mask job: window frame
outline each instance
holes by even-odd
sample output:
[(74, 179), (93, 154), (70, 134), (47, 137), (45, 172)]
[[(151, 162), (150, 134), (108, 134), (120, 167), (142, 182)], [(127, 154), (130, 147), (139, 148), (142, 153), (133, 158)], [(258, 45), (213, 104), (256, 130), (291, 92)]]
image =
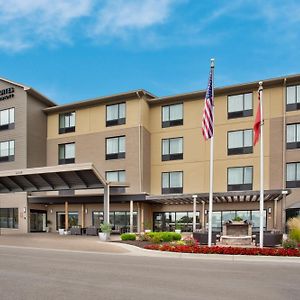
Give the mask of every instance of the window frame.
[[(253, 116), (253, 91), (248, 91), (250, 92), (246, 92), (240, 93), (227, 95), (227, 118), (230, 119), (240, 118)], [(241, 95), (243, 96), (243, 110), (241, 111), (239, 111), (229, 112), (229, 98), (233, 96), (238, 96)], [(246, 110), (244, 109), (245, 107), (245, 96), (246, 94), (250, 94), (252, 95), (251, 99), (252, 105), (252, 109)]]
[[(106, 137), (105, 140), (105, 158), (106, 160), (119, 159), (125, 159), (126, 157), (126, 135), (119, 135), (121, 136)], [(107, 141), (110, 139), (115, 139), (118, 138), (118, 151), (117, 153), (113, 153), (109, 154), (107, 152)], [(120, 152), (120, 138), (121, 138), (124, 137), (125, 139), (125, 152)]]
[[(75, 163), (76, 151), (76, 147), (75, 142), (67, 142), (69, 143), (64, 143), (58, 144), (58, 164), (61, 165), (66, 164), (70, 164)], [(74, 157), (72, 158), (65, 158), (66, 151), (65, 150), (65, 146), (68, 145), (69, 145), (72, 144), (74, 145)], [(64, 146), (64, 158), (60, 158), (60, 147), (63, 146)]]
[[(292, 84), (294, 85), (290, 85), (286, 86), (286, 92), (285, 90), (286, 100), (286, 111), (295, 111), (300, 109), (300, 94), (298, 97), (298, 86), (299, 88), (299, 93), (300, 91), (300, 84)], [(292, 88), (290, 87), (295, 87), (295, 102), (291, 103), (287, 103), (288, 99), (288, 88)], [(299, 102), (297, 102), (297, 98), (299, 97)]]
[[(8, 111), (8, 119), (9, 119), (7, 124), (3, 124), (3, 125), (0, 124), (0, 131), (4, 130), (13, 129), (15, 128), (15, 107), (11, 107), (9, 108), (1, 109), (0, 112), (0, 121), (1, 123), (1, 112), (6, 111)], [(10, 122), (10, 118), (11, 114), (10, 115), (10, 110), (13, 110), (13, 116), (14, 122)]]
[[(106, 127), (108, 127), (120, 125), (126, 124), (126, 102), (122, 102), (118, 103), (106, 105)], [(117, 119), (109, 120), (107, 119), (108, 113), (108, 108), (113, 106), (117, 106), (118, 112), (118, 117)], [(124, 118), (120, 118), (120, 105), (123, 105), (124, 103), (125, 116)]]
[[(228, 167), (227, 170), (227, 191), (244, 191), (253, 190), (253, 166), (238, 166), (236, 167)], [(243, 183), (241, 184), (229, 184), (229, 170), (232, 169), (238, 169), (241, 168), (243, 169)], [(250, 168), (252, 169), (251, 180), (251, 184), (245, 184), (244, 181), (245, 173), (244, 173), (246, 168)]]
[[(166, 172), (161, 172), (161, 194), (181, 194), (183, 193), (184, 179), (184, 172), (182, 171), (170, 171)], [(170, 187), (170, 177), (171, 173), (181, 173), (182, 178), (181, 176), (182, 186), (180, 187)], [(169, 176), (169, 186), (168, 188), (164, 188), (163, 185), (163, 176), (164, 174), (168, 174)]]
[[(108, 182), (107, 175), (108, 173), (112, 173), (114, 172), (118, 173), (118, 181), (116, 182), (126, 182), (126, 170), (122, 169), (123, 170), (111, 170), (105, 171), (105, 178)], [(120, 172), (124, 172), (124, 179), (125, 179), (124, 181), (120, 181)]]
[[(233, 155), (248, 154), (252, 154), (253, 152), (253, 129), (243, 129), (239, 130), (227, 131), (227, 154), (228, 156)], [(243, 147), (233, 148), (229, 148), (229, 137), (230, 133), (234, 133), (235, 132), (243, 132), (243, 143), (242, 141)], [(251, 131), (252, 137), (252, 146), (246, 147), (244, 146), (245, 142), (245, 131)]]
[[(10, 140), (0, 141), (0, 163), (6, 162), (10, 162), (15, 161), (15, 148), (16, 150), (15, 144), (15, 140), (13, 139), (14, 140)], [(8, 155), (6, 156), (1, 156), (1, 144), (3, 144), (4, 143), (8, 143), (9, 147), (8, 145)], [(12, 141), (13, 143), (13, 155), (10, 155), (10, 149), (11, 151), (10, 144)]]
[[(300, 162), (290, 162), (286, 163), (286, 188), (299, 188), (300, 186), (300, 178), (298, 181), (297, 178), (297, 172), (298, 166), (300, 169)], [(288, 181), (287, 178), (287, 173), (288, 173), (287, 171), (288, 165), (293, 165), (291, 164), (295, 164), (295, 180), (291, 181)]]
[[(180, 126), (184, 124), (184, 103), (182, 102), (178, 102), (180, 103), (175, 103), (163, 105), (161, 107), (161, 123), (162, 128), (174, 127), (175, 126)], [(182, 118), (180, 119), (170, 120), (170, 107), (176, 105), (181, 105), (182, 107)], [(168, 121), (164, 121), (163, 118), (163, 111), (165, 107), (169, 107), (169, 119)]]
[[(298, 130), (297, 128), (299, 124), (299, 131), (300, 129), (300, 123), (289, 123), (291, 124), (286, 124), (286, 148), (287, 150), (292, 149), (296, 149), (300, 148), (300, 139), (298, 142), (297, 140)], [(288, 135), (288, 126), (295, 126), (296, 130), (295, 128), (295, 142), (289, 142), (287, 141)]]
[[(184, 138), (182, 137), (175, 137), (171, 138), (165, 138), (161, 139), (161, 160), (164, 161), (181, 160), (183, 159), (184, 145)], [(170, 141), (173, 140), (178, 140), (176, 139), (181, 139), (182, 141), (182, 152), (180, 153), (170, 153)], [(163, 145), (164, 141), (169, 141), (168, 145), (169, 153), (170, 154), (163, 154)]]
[[(75, 132), (76, 124), (76, 111), (71, 111), (69, 112), (60, 113), (59, 116), (59, 134), (69, 133), (71, 132)], [(70, 124), (71, 115), (74, 114), (74, 126), (66, 126), (65, 124), (63, 128), (61, 125), (61, 117), (65, 118), (64, 119), (64, 123), (66, 123), (65, 120), (66, 117), (69, 117), (69, 122)]]
[[(10, 229), (18, 229), (19, 227), (19, 211), (18, 207), (1, 207), (0, 210), (0, 217), (1, 215), (1, 210), (5, 212), (5, 211), (7, 212), (4, 218), (6, 217), (6, 221), (7, 227), (2, 227), (1, 222), (0, 223), (0, 230), (1, 228)], [(9, 221), (9, 216), (11, 216), (8, 212), (11, 210), (12, 212), (12, 226), (9, 226), (10, 222)]]

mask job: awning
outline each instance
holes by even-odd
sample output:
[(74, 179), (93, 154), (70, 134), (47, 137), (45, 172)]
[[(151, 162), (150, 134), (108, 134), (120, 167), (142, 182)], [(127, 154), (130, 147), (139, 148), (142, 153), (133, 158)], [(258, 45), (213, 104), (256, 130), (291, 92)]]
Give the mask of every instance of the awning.
[[(98, 203), (103, 203), (104, 199), (104, 194), (86, 194), (82, 195), (54, 195), (40, 196), (28, 195), (28, 202), (31, 204), (43, 204), (47, 205), (60, 204), (64, 204), (66, 200), (70, 204), (76, 204), (95, 203), (100, 204)], [(127, 203), (131, 201), (138, 201), (138, 202), (146, 200), (146, 193), (135, 194), (111, 193), (110, 196), (110, 203)]]
[[(207, 204), (209, 203), (209, 193), (197, 193), (193, 194), (172, 194), (152, 196), (148, 196), (146, 199), (154, 203), (158, 203), (167, 205), (178, 204), (193, 204), (193, 196), (196, 195), (197, 199), (196, 201), (198, 204), (203, 202)], [(260, 191), (235, 191), (235, 192), (213, 193), (213, 203), (234, 203), (247, 202), (245, 203), (258, 202), (260, 199)], [(264, 201), (282, 200), (284, 193), (282, 192), (286, 191), (287, 192), (286, 196), (292, 192), (289, 190), (264, 190)]]
[(57, 191), (66, 190), (93, 189), (104, 188), (108, 183), (110, 187), (117, 188), (124, 188), (128, 186), (126, 183), (107, 182), (90, 162), (84, 164), (74, 164), (54, 166), (47, 167), (31, 168), (17, 170), (1, 171), (0, 174), (0, 193), (23, 192)]

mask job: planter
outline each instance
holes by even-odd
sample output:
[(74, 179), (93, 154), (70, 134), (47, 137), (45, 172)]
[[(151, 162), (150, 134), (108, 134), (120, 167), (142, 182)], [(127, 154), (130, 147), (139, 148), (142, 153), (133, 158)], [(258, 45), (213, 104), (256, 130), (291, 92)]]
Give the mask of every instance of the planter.
[(101, 241), (108, 241), (110, 238), (110, 233), (108, 232), (99, 232), (99, 237)]
[(181, 229), (175, 229), (175, 233), (177, 233), (181, 234)]
[(58, 229), (59, 235), (64, 235), (64, 231), (66, 230), (62, 229)]

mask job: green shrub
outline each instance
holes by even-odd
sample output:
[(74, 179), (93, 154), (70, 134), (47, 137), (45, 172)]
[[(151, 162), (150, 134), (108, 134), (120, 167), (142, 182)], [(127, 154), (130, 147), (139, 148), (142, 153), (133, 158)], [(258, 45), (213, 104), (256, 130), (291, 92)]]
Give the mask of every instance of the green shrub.
[(130, 240), (136, 240), (136, 235), (133, 233), (123, 233), (125, 234), (121, 234), (121, 240), (125, 241)]
[(299, 243), (300, 243), (300, 229), (296, 228), (292, 229), (291, 229), (289, 233), (289, 237), (290, 239), (295, 241)]
[(100, 223), (100, 228), (101, 232), (106, 233), (110, 233), (112, 229), (112, 226), (110, 224), (106, 223), (102, 223), (101, 225)]
[(284, 243), (282, 244), (283, 248), (288, 249), (293, 249), (297, 248), (297, 242), (294, 240), (289, 239), (282, 242)]
[(181, 240), (181, 234), (173, 232), (148, 232), (150, 233), (145, 233), (143, 238), (146, 240), (150, 241), (154, 243), (164, 242), (168, 242)]

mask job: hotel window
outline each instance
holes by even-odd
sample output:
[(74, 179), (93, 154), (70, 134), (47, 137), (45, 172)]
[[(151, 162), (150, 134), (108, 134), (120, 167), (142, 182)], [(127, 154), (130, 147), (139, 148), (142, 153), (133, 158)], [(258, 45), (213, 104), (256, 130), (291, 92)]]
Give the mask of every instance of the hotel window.
[(286, 144), (287, 149), (293, 149), (300, 148), (300, 123), (296, 124), (291, 124), (287, 125)]
[(300, 85), (295, 85), (293, 86), (288, 86), (286, 92), (286, 111), (291, 111), (300, 109)]
[(252, 93), (247, 93), (243, 94), (228, 96), (228, 119), (252, 116), (253, 114), (252, 97)]
[(125, 136), (122, 136), (118, 137), (106, 138), (106, 160), (115, 159), (125, 158)]
[(162, 161), (177, 160), (183, 159), (183, 138), (171, 138), (169, 139), (163, 139), (162, 142)]
[(107, 128), (109, 126), (121, 125), (126, 123), (126, 115), (125, 108), (126, 110), (125, 103), (118, 103), (120, 104), (107, 105), (106, 108), (106, 124)]
[(13, 140), (9, 141), (0, 142), (0, 162), (3, 162), (14, 161), (15, 157), (15, 141)]
[(69, 113), (64, 113), (59, 115), (59, 132), (60, 134), (64, 133), (75, 132), (75, 112), (67, 112)]
[(228, 132), (228, 155), (244, 154), (248, 154), (253, 152), (253, 134), (252, 129), (246, 129), (248, 130), (244, 130)]
[(0, 130), (12, 129), (15, 128), (15, 108), (8, 108), (10, 109), (1, 110), (0, 113)]
[(66, 164), (75, 163), (75, 143), (68, 143), (66, 144), (60, 144), (59, 147), (59, 164)]
[(18, 228), (18, 208), (0, 208), (0, 228)]
[(228, 191), (252, 190), (252, 179), (253, 167), (231, 167), (233, 168), (228, 168), (228, 185), (227, 187)]
[(183, 125), (183, 104), (181, 103), (179, 104), (174, 104), (170, 105), (162, 106), (162, 126), (163, 128), (181, 125)]
[(115, 171), (106, 171), (106, 180), (112, 182), (125, 182), (125, 170), (119, 170)]
[(183, 193), (183, 172), (181, 171), (176, 171), (174, 172), (163, 172), (162, 175), (162, 194), (168, 194), (179, 193)]
[(300, 162), (296, 163), (287, 163), (286, 168), (286, 187), (289, 188), (293, 188), (300, 187)]

